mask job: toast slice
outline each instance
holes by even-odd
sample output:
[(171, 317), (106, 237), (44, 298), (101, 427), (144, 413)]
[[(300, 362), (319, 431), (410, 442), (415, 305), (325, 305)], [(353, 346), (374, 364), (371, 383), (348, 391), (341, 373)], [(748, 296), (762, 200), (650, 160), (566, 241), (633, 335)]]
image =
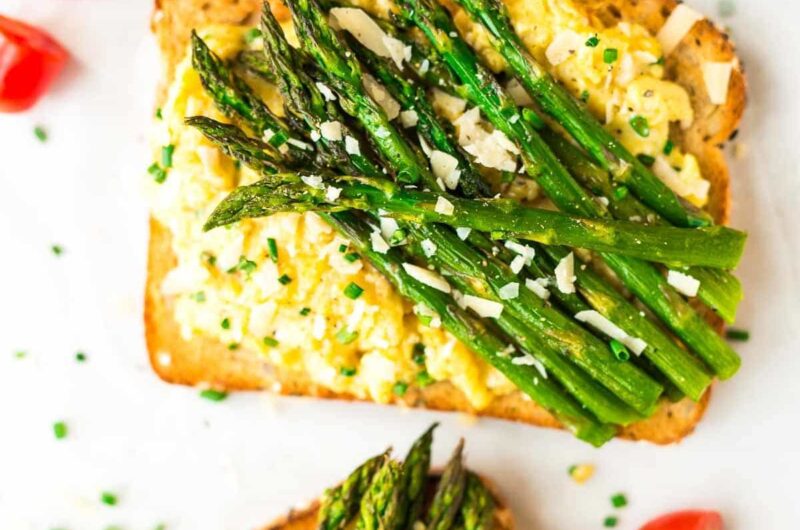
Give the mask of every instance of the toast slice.
[[(354, 396), (334, 392), (315, 384), (306, 377), (267, 363), (256, 353), (240, 349), (232, 351), (220, 342), (202, 337), (184, 340), (174, 319), (173, 300), (162, 294), (160, 287), (165, 276), (175, 265), (169, 229), (152, 219), (144, 313), (147, 345), (152, 366), (162, 379), (171, 383), (206, 386), (228, 391), (265, 389), (282, 394), (351, 400)], [(730, 211), (729, 173), (720, 147), (735, 132), (744, 109), (746, 95), (744, 75), (740, 67), (733, 70), (727, 103), (721, 106), (713, 105), (706, 94), (702, 66), (705, 61), (736, 61), (735, 49), (727, 36), (707, 20), (697, 23), (666, 61), (668, 76), (688, 89), (696, 116), (693, 126), (679, 135), (683, 148), (697, 157), (704, 176), (711, 184), (708, 210), (720, 224), (727, 222)], [(152, 26), (164, 59), (162, 98), (176, 66), (184, 55), (192, 28), (211, 23), (244, 24), (255, 20), (262, 0), (156, 0)], [(455, 411), (522, 422), (545, 427), (559, 427), (558, 422), (546, 411), (518, 393), (497, 398), (485, 409), (476, 412), (457, 388), (446, 382), (439, 382), (422, 389), (410, 389), (402, 398), (394, 397), (394, 404), (446, 411)], [(708, 393), (697, 403), (685, 399), (676, 403), (665, 402), (652, 417), (624, 428), (619, 434), (622, 438), (665, 444), (676, 442), (693, 431), (705, 411), (709, 397)], [(655, 34), (678, 3), (674, 0), (580, 0), (594, 15), (607, 22), (626, 21), (640, 23)], [(276, 528), (303, 528), (303, 513), (298, 513), (294, 520)], [(722, 321), (709, 312), (708, 317), (721, 331)], [(279, 16), (284, 7), (276, 0), (271, 0)]]
[[(316, 530), (318, 522), (317, 518), (320, 505), (319, 500), (316, 500), (304, 506), (294, 508), (262, 529), (263, 530)], [(494, 530), (514, 530), (515, 526), (511, 512), (502, 502), (491, 482), (484, 477), (480, 477), (485, 486), (488, 488), (495, 500)], [(431, 476), (431, 481), (437, 478), (435, 474)]]

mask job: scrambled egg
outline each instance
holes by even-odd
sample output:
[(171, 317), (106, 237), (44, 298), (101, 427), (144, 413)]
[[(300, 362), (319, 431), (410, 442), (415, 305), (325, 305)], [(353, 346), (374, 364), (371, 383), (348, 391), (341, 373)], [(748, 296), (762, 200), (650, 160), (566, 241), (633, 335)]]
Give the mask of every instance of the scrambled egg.
[[(186, 116), (202, 115), (225, 121), (204, 92), (188, 57), (179, 65), (155, 130), (154, 149), (158, 161), (162, 146), (174, 145), (171, 164), (162, 183), (149, 179), (147, 188), (154, 217), (170, 229), (177, 265), (166, 277), (161, 288), (165, 295), (175, 297), (176, 319), (185, 338), (200, 333), (234, 347), (262, 353), (268, 360), (309, 375), (317, 383), (338, 391), (385, 403), (409, 387), (447, 379), (464, 393), (475, 408), (485, 408), (494, 396), (513, 392), (514, 386), (442, 329), (422, 324), (409, 305), (381, 275), (360, 259), (352, 260), (346, 241), (314, 214), (281, 214), (203, 233), (202, 224), (219, 201), (236, 186), (258, 180), (256, 174), (233, 163), (200, 134), (182, 123)], [(693, 117), (686, 91), (662, 78), (659, 43), (641, 27), (621, 24), (614, 28), (600, 28), (565, 0), (510, 0), (508, 4), (518, 30), (536, 58), (547, 64), (547, 49), (562, 32), (570, 30), (585, 38), (597, 36), (597, 47), (579, 46), (552, 70), (576, 94), (588, 93), (588, 105), (631, 150), (655, 157), (674, 170), (674, 179), (700, 179), (696, 159), (675, 149), (663, 155), (670, 123), (690, 124)], [(244, 47), (245, 28), (215, 25), (199, 32), (216, 53), (226, 58)], [(455, 20), (494, 68), (502, 68), (502, 60), (492, 52), (482, 31), (469, 24), (464, 13)], [(632, 130), (629, 121), (633, 115), (646, 117), (650, 130), (646, 139)], [(280, 114), (280, 100), (273, 88), (259, 87), (268, 104)], [(604, 49), (617, 48), (619, 58), (611, 65), (603, 61)], [(352, 282), (364, 291), (355, 301), (343, 293)], [(273, 239), (278, 255), (269, 250)], [(689, 197), (701, 205), (703, 197)]]

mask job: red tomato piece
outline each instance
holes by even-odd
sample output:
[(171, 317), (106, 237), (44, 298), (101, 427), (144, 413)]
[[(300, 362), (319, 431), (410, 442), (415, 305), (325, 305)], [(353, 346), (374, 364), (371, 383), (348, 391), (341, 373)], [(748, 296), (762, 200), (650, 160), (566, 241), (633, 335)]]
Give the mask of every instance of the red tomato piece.
[(723, 530), (723, 521), (721, 515), (715, 511), (693, 510), (684, 510), (664, 515), (653, 520), (643, 526), (640, 530)]
[(50, 35), (39, 29), (19, 21), (0, 15), (0, 112), (21, 112), (33, 106), (46, 91), (63, 68), (69, 56), (68, 52)]

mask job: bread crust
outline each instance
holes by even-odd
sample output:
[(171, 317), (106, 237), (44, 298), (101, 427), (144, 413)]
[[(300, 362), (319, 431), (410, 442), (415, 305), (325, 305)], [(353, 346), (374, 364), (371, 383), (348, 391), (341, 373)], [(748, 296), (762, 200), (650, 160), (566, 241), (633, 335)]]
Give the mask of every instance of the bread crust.
[[(173, 383), (211, 387), (226, 391), (267, 389), (275, 393), (347, 400), (357, 399), (351, 395), (333, 392), (310, 381), (307, 376), (268, 364), (258, 354), (241, 349), (232, 351), (216, 340), (197, 336), (185, 341), (174, 318), (173, 299), (163, 296), (160, 287), (165, 276), (175, 265), (169, 230), (151, 218), (144, 317), (147, 347), (153, 368), (163, 380)], [(727, 222), (730, 212), (730, 176), (720, 147), (738, 127), (746, 100), (745, 78), (740, 68), (734, 69), (729, 90), (728, 102), (722, 106), (712, 105), (706, 96), (701, 68), (703, 61), (736, 61), (735, 50), (728, 37), (705, 19), (697, 24), (668, 59), (666, 65), (670, 76), (688, 89), (696, 114), (694, 125), (678, 136), (685, 150), (697, 156), (704, 176), (711, 184), (708, 210), (720, 224)], [(262, 0), (157, 0), (151, 26), (162, 51), (165, 83), (160, 90), (163, 99), (164, 89), (185, 51), (191, 28), (208, 23), (246, 23), (257, 15)], [(411, 389), (404, 397), (395, 399), (393, 404), (499, 418), (552, 428), (561, 427), (552, 415), (519, 393), (496, 398), (486, 409), (475, 411), (464, 395), (450, 383), (439, 382), (422, 389)], [(664, 402), (654, 416), (622, 429), (618, 436), (632, 440), (645, 440), (658, 444), (674, 443), (691, 433), (703, 415), (709, 399), (710, 390), (697, 404), (687, 399), (674, 403)], [(606, 22), (624, 20), (640, 23), (655, 33), (677, 3), (673, 0), (578, 0), (593, 14)], [(708, 319), (721, 331), (721, 320), (709, 313)]]

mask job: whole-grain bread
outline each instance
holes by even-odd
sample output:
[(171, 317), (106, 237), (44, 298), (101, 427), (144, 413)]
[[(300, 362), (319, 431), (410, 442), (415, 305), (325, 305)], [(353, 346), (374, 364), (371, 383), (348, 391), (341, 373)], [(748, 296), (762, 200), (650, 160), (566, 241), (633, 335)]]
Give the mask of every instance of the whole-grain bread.
[[(266, 363), (258, 354), (241, 349), (232, 351), (220, 342), (197, 336), (188, 341), (183, 339), (173, 316), (173, 299), (162, 294), (160, 286), (165, 276), (175, 265), (169, 230), (153, 219), (150, 223), (150, 240), (144, 316), (147, 344), (153, 368), (164, 381), (189, 385), (204, 385), (228, 391), (266, 389), (279, 394), (350, 400), (353, 396), (333, 392), (317, 385), (304, 376)], [(704, 176), (711, 183), (708, 210), (719, 223), (727, 223), (730, 211), (729, 173), (721, 147), (735, 131), (744, 109), (746, 96), (745, 79), (741, 65), (733, 70), (726, 105), (711, 104), (706, 93), (701, 64), (707, 61), (736, 61), (735, 49), (728, 36), (706, 19), (696, 24), (666, 61), (667, 77), (688, 89), (696, 117), (690, 129), (675, 132), (683, 148), (697, 157)], [(260, 9), (261, 0), (156, 0), (152, 26), (164, 59), (161, 98), (177, 64), (185, 55), (191, 29), (209, 23), (243, 24), (252, 21)], [(497, 398), (486, 409), (475, 411), (461, 392), (448, 382), (440, 382), (421, 389), (410, 389), (403, 398), (395, 397), (395, 404), (447, 411), (456, 411), (550, 427), (560, 426), (549, 413), (518, 393)], [(675, 403), (665, 402), (652, 417), (622, 429), (618, 435), (623, 438), (665, 444), (678, 441), (693, 431), (705, 411), (709, 398), (710, 390), (698, 403), (685, 399)], [(641, 24), (655, 34), (678, 3), (674, 0), (578, 0), (595, 16), (608, 23), (624, 20)], [(279, 17), (288, 15), (278, 0), (270, 0)], [(709, 320), (721, 330), (721, 320), (706, 311)], [(306, 528), (300, 524), (283, 528)]]

